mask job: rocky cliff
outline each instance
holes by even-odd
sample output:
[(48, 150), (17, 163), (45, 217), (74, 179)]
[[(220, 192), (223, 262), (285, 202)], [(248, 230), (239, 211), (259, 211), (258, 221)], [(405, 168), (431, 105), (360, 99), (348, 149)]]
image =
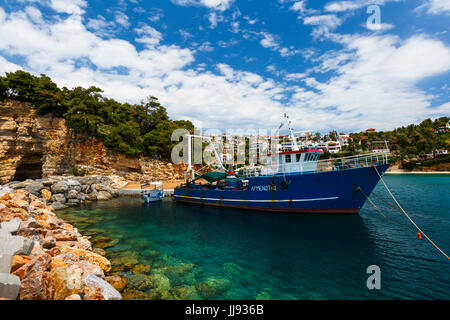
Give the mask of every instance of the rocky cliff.
[(38, 116), (29, 103), (14, 101), (0, 102), (0, 185), (15, 180), (19, 180), (44, 178), (54, 175), (58, 175), (72, 172), (72, 168), (77, 168), (79, 172), (87, 174), (112, 175), (119, 175), (131, 181), (151, 180), (156, 172), (156, 179), (161, 180), (179, 179), (184, 172), (185, 167), (142, 158), (134, 159), (127, 158), (122, 154), (113, 151), (104, 146), (101, 139), (91, 138), (76, 134), (66, 126), (64, 119), (50, 116), (52, 115)]

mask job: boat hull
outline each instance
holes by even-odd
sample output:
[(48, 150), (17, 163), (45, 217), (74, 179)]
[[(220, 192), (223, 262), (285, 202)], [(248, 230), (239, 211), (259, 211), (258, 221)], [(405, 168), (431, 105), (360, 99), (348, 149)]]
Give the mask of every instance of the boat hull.
[[(369, 196), (379, 180), (379, 176), (373, 166), (343, 170), (309, 173), (302, 173), (248, 178), (250, 186), (245, 190), (220, 190), (202, 189), (197, 186), (189, 187), (179, 187), (174, 190), (174, 197), (176, 201), (192, 204), (234, 208), (244, 210), (252, 210), (278, 212), (305, 213), (352, 214), (357, 214), (365, 203), (366, 199), (365, 195)], [(389, 164), (377, 165), (378, 172), (382, 175), (388, 168)]]

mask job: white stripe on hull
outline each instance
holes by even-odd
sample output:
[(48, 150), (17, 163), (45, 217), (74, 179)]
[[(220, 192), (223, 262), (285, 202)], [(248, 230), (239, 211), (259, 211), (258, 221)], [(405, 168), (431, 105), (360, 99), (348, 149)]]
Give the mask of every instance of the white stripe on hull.
[(228, 199), (212, 198), (196, 197), (177, 195), (174, 196), (177, 197), (198, 200), (220, 201), (237, 202), (275, 202), (307, 202), (314, 201), (335, 200), (340, 198), (338, 197), (319, 198), (307, 199), (300, 199), (278, 200), (256, 200), (234, 199)]

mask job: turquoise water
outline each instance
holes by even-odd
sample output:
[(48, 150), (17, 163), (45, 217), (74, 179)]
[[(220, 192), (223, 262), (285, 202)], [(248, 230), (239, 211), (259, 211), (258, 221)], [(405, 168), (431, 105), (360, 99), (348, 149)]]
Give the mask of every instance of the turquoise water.
[[(113, 265), (113, 272), (128, 277), (128, 284), (123, 294), (125, 298), (152, 299), (382, 299), (450, 299), (450, 263), (424, 238), (417, 240), (416, 231), (406, 217), (372, 196), (373, 201), (380, 207), (389, 220), (384, 218), (367, 202), (359, 215), (280, 214), (252, 212), (185, 205), (166, 199), (162, 202), (146, 205), (138, 198), (119, 198), (111, 201), (97, 202), (59, 212), (59, 216), (73, 223), (84, 234), (90, 235), (94, 244), (105, 249)], [(401, 175), (384, 177), (386, 182), (405, 209), (428, 236), (446, 252), (450, 254), (450, 175)], [(366, 286), (367, 275), (366, 270), (369, 265), (379, 265), (381, 272), (381, 290), (368, 290)], [(388, 200), (388, 195), (380, 181), (374, 192)]]

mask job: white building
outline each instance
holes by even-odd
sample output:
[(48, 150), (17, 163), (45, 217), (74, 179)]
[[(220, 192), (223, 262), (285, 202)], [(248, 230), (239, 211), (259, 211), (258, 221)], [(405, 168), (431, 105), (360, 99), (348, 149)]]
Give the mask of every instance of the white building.
[(338, 140), (341, 146), (343, 147), (344, 146), (348, 146), (349, 144), (350, 139), (351, 141), (351, 137), (347, 135), (338, 135)]
[(337, 141), (328, 141), (327, 143), (326, 141), (327, 147), (328, 152), (333, 153), (339, 153), (341, 150), (341, 146), (339, 142)]

